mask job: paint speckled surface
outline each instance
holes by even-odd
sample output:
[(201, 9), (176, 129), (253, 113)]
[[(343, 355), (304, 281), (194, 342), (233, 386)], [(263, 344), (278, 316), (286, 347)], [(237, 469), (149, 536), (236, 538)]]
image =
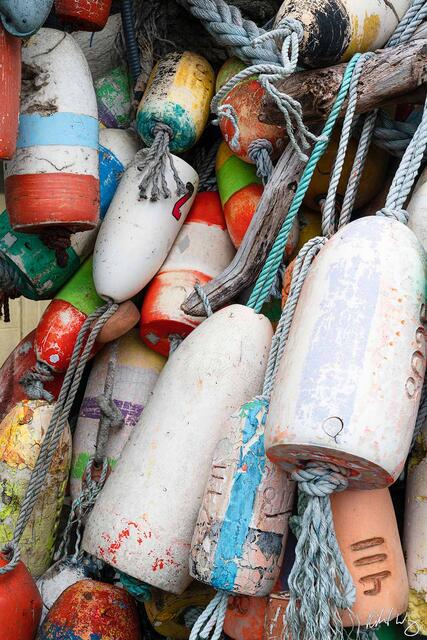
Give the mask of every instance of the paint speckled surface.
[(66, 589), (52, 607), (39, 632), (38, 640), (140, 640), (141, 636), (138, 615), (135, 602), (127, 592), (120, 588), (104, 583), (87, 579), (78, 582)]
[[(1, 576), (0, 587), (0, 619), (1, 623), (0, 636), (3, 640), (33, 640), (39, 623), (42, 609), (42, 601), (34, 581), (23, 562), (19, 562), (14, 570)], [(6, 564), (4, 556), (0, 553), (0, 568)]]

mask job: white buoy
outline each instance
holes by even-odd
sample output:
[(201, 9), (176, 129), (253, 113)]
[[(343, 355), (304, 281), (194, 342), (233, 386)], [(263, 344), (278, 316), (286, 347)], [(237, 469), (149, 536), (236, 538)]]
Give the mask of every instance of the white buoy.
[(159, 378), (154, 393), (123, 451), (115, 471), (108, 479), (87, 522), (82, 548), (116, 568), (152, 585), (173, 593), (182, 593), (190, 583), (189, 566), (190, 545), (216, 445), (228, 430), (229, 417), (246, 401), (261, 391), (272, 334), (271, 322), (246, 307), (234, 304), (216, 313), (195, 329), (168, 361)]

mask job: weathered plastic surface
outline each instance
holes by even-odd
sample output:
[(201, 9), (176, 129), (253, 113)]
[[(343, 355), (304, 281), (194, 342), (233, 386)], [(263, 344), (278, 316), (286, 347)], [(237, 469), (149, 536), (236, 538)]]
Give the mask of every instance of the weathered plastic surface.
[(188, 567), (191, 541), (205, 486), (209, 476), (212, 457), (216, 444), (228, 431), (228, 419), (246, 399), (260, 392), (272, 335), (271, 325), (267, 319), (240, 305), (231, 305), (210, 317), (192, 332), (168, 361), (159, 378), (153, 395), (122, 453), (114, 473), (108, 479), (88, 520), (82, 548), (113, 566), (147, 583), (173, 593), (182, 593), (191, 581)]
[(292, 325), (286, 350), (279, 368), (266, 425), (266, 448), (268, 456), (289, 471), (309, 460), (328, 462), (349, 469), (349, 487), (370, 489), (388, 486), (399, 476), (408, 454), (419, 404), (425, 369), (425, 252), (413, 233), (401, 223), (379, 216), (360, 219), (349, 224), (331, 238), (315, 259), (303, 287)]
[(35, 33), (41, 28), (49, 14), (53, 4), (53, 0), (0, 0), (0, 15), (2, 23), (5, 29), (11, 34), (18, 37), (25, 38)]
[[(33, 640), (36, 633), (42, 610), (42, 603), (40, 595), (33, 579), (21, 560), (13, 571), (1, 576), (0, 587), (0, 609), (1, 631), (4, 640)], [(0, 553), (0, 568), (6, 564), (6, 557)]]
[(55, 13), (63, 22), (71, 24), (80, 29), (95, 32), (103, 29), (108, 19), (111, 10), (112, 0), (55, 0)]
[(12, 157), (15, 152), (18, 133), (19, 103), (20, 99), (21, 77), (21, 41), (15, 37), (6, 32), (4, 28), (0, 24), (0, 63), (1, 67), (0, 82), (0, 91), (2, 98), (0, 104), (0, 158), (4, 160)]

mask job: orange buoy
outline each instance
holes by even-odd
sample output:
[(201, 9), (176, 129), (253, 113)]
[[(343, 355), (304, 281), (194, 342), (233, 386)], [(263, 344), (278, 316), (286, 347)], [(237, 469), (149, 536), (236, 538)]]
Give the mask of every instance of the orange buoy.
[(64, 22), (70, 23), (74, 26), (81, 30), (94, 32), (103, 29), (108, 19), (111, 8), (112, 0), (55, 0), (55, 13), (58, 18)]
[[(33, 640), (40, 620), (42, 609), (42, 600), (35, 583), (24, 563), (20, 561), (12, 571), (0, 576), (0, 637), (4, 640)], [(4, 554), (0, 553), (0, 567), (5, 566), (8, 561)]]
[(1, 96), (0, 107), (0, 159), (10, 159), (15, 154), (18, 132), (19, 104), (21, 80), (21, 39), (11, 35), (0, 25), (0, 92)]
[(231, 596), (228, 601), (227, 610), (224, 622), (224, 632), (233, 640), (263, 640), (264, 625), (267, 607), (268, 597), (240, 596)]

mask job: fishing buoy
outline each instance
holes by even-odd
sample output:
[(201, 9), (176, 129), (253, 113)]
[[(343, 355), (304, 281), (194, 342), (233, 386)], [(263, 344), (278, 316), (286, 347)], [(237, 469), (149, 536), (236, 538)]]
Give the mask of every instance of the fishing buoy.
[(108, 73), (111, 69), (124, 64), (124, 53), (119, 45), (120, 41), (122, 29), (121, 13), (116, 13), (109, 17), (105, 26), (102, 30), (97, 32), (77, 31), (71, 34), (74, 40), (75, 40), (83, 52), (88, 63), (93, 79), (96, 80)]
[[(72, 234), (70, 247), (64, 248), (63, 260), (58, 259), (58, 252), (48, 247), (37, 235), (24, 233), (14, 230), (11, 225), (6, 210), (0, 216), (0, 262), (3, 268), (19, 279), (18, 291), (26, 297), (35, 300), (52, 298), (77, 270), (83, 261), (93, 249), (98, 229)], [(102, 219), (108, 208), (123, 173), (134, 157), (139, 147), (136, 136), (127, 131), (103, 129), (100, 131), (99, 158), (100, 182), (100, 194), (101, 198), (100, 215)]]
[(23, 78), (17, 150), (12, 160), (5, 164), (5, 192), (6, 206), (13, 229), (34, 233), (62, 227), (71, 233), (96, 227), (99, 218), (98, 129), (96, 98), (88, 66), (83, 54), (70, 35), (51, 29), (42, 29), (23, 46)]
[(224, 632), (233, 640), (263, 640), (264, 634), (265, 617), (267, 608), (268, 597), (253, 597), (241, 595), (230, 597), (228, 602), (227, 609), (224, 621)]
[[(382, 189), (388, 171), (388, 154), (372, 144), (367, 156), (355, 202), (354, 208), (359, 208), (364, 206), (372, 200)], [(335, 131), (325, 152), (318, 162), (304, 199), (304, 204), (312, 210), (321, 211), (321, 206), (327, 195), (331, 176), (337, 155), (341, 132)], [(350, 138), (348, 149), (337, 191), (338, 198), (343, 198), (351, 175), (352, 167), (358, 144), (357, 140)]]
[(252, 145), (257, 141), (261, 141), (265, 144), (271, 159), (276, 159), (284, 149), (286, 138), (285, 130), (281, 127), (261, 122), (257, 115), (260, 111), (266, 92), (257, 79), (250, 78), (235, 85), (221, 101), (219, 108), (219, 126), (224, 139), (232, 152), (246, 162), (256, 164), (257, 153)]
[(68, 587), (85, 578), (84, 568), (79, 564), (74, 564), (68, 560), (64, 561), (60, 560), (52, 565), (37, 581), (37, 587), (41, 596), (43, 605), (42, 616), (42, 622), (54, 603), (59, 597)]
[(155, 135), (154, 128), (157, 123), (161, 123), (170, 127), (172, 131), (169, 147), (173, 153), (181, 153), (190, 149), (199, 139), (206, 125), (209, 115), (210, 101), (213, 95), (214, 83), (215, 79), (213, 70), (210, 64), (200, 55), (188, 51), (181, 53), (171, 53), (157, 63), (152, 72), (137, 112), (137, 129), (145, 144), (149, 146), (154, 142)]
[(233, 57), (226, 60), (223, 64), (219, 70), (217, 74), (215, 86), (215, 92), (218, 92), (221, 88), (224, 85), (234, 76), (241, 71), (247, 67), (247, 65), (237, 57)]
[(268, 595), (267, 606), (264, 621), (264, 634), (262, 640), (279, 640), (282, 638), (286, 637), (286, 633), (289, 633), (286, 624), (286, 619), (285, 615), (289, 601), (289, 592), (275, 592)]
[(427, 579), (425, 571), (425, 560), (427, 556), (426, 523), (426, 503), (425, 499), (427, 482), (427, 427), (425, 423), (416, 440), (407, 469), (407, 478), (404, 526), (404, 544), (409, 585), (409, 595), (408, 618), (416, 624), (419, 629), (418, 634), (427, 635)]
[[(198, 186), (198, 176), (191, 166), (176, 156), (174, 165), (186, 186), (186, 194), (180, 197), (175, 196), (166, 202), (140, 199), (139, 185), (141, 178), (139, 166), (141, 151), (126, 171), (112, 201), (97, 238), (94, 253), (94, 280), (96, 289), (101, 298), (110, 298), (117, 302), (122, 302), (129, 299), (143, 289), (158, 271), (166, 258), (178, 233), (184, 222), (193, 202)], [(165, 178), (170, 187), (174, 184), (173, 170), (167, 167)]]
[(53, 4), (53, 0), (18, 0), (0, 0), (0, 16), (3, 26), (10, 34), (21, 38), (25, 38), (33, 34), (40, 29), (46, 20), (49, 14)]
[(111, 8), (112, 0), (55, 0), (55, 13), (58, 18), (64, 22), (68, 23), (82, 30), (95, 32), (103, 29), (109, 16)]
[(295, 484), (287, 479), (286, 474), (266, 458), (264, 444), (264, 433), (267, 405), (264, 400), (257, 398), (242, 406), (229, 421), (229, 431), (219, 443), (214, 453), (211, 470), (198, 517), (191, 546), (190, 572), (193, 577), (212, 586), (219, 591), (225, 591), (235, 594), (265, 596), (271, 592), (279, 576), (288, 529), (288, 518), (292, 511)]
[[(235, 247), (239, 248), (254, 215), (263, 192), (263, 187), (261, 183), (261, 179), (257, 177), (255, 167), (245, 162), (232, 152), (223, 141), (219, 147), (216, 160), (216, 175), (219, 193), (229, 234)], [(290, 232), (285, 251), (285, 257), (287, 261), (294, 251), (298, 241), (299, 231), (297, 219)]]
[[(42, 609), (42, 603), (40, 595), (33, 579), (21, 560), (13, 570), (1, 576), (0, 581), (0, 610), (1, 632), (5, 640), (33, 640), (37, 631)], [(0, 554), (0, 567), (6, 566), (8, 560), (4, 554)]]
[(11, 35), (0, 25), (0, 63), (2, 71), (0, 78), (0, 90), (2, 97), (0, 105), (0, 159), (10, 159), (15, 152), (16, 148), (18, 132), (19, 105), (21, 81), (21, 43), (20, 39)]
[(188, 568), (190, 545), (205, 486), (209, 476), (212, 456), (217, 443), (226, 434), (228, 417), (248, 398), (259, 392), (263, 379), (272, 334), (271, 323), (264, 317), (241, 305), (231, 305), (211, 316), (191, 333), (169, 360), (158, 379), (154, 393), (123, 451), (114, 473), (108, 479), (88, 519), (83, 541), (85, 550), (124, 572), (151, 585), (176, 594), (182, 593), (191, 582)]
[(300, 61), (305, 65), (313, 67), (325, 67), (340, 61), (348, 61), (354, 53), (375, 50), (382, 47), (390, 37), (410, 5), (410, 0), (393, 0), (373, 3), (367, 0), (292, 0), (284, 0), (275, 20), (275, 27), (284, 19), (296, 19), (302, 23), (304, 36), (300, 46)]
[[(79, 332), (87, 317), (99, 307), (103, 305), (103, 301), (97, 294), (94, 286), (92, 274), (92, 258), (88, 258), (52, 301), (43, 314), (36, 329), (35, 338), (35, 349), (37, 360), (46, 364), (54, 371), (64, 372), (68, 368), (75, 342)], [(113, 335), (110, 339), (118, 338), (135, 326), (139, 319), (139, 313), (136, 307), (132, 302), (128, 301), (106, 323), (97, 339), (98, 345), (94, 347), (94, 353), (102, 342), (102, 333), (108, 330), (108, 326), (114, 325)]]
[(205, 585), (194, 582), (180, 595), (176, 595), (152, 588), (152, 598), (144, 604), (148, 619), (156, 632), (161, 635), (167, 637), (171, 637), (175, 640), (185, 640), (189, 637), (190, 633), (189, 625), (187, 623), (193, 612), (197, 613), (200, 609), (208, 605), (214, 595), (214, 591)]
[[(13, 350), (0, 368), (0, 421), (17, 404), (21, 401), (27, 399), (28, 395), (24, 387), (21, 383), (21, 380), (26, 373), (32, 370), (36, 363), (36, 359), (34, 349), (34, 344), (35, 330), (34, 330), (24, 338), (21, 341)], [(44, 380), (44, 388), (47, 393), (51, 394), (53, 400), (57, 400), (63, 381), (63, 374), (51, 375), (51, 379)]]
[(98, 117), (100, 122), (106, 127), (115, 129), (129, 127), (131, 123), (130, 115), (131, 107), (131, 92), (129, 76), (126, 67), (122, 66), (111, 70), (104, 76), (95, 81), (94, 85), (97, 98), (98, 108)]
[(169, 254), (158, 273), (148, 287), (141, 310), (141, 320), (140, 329), (142, 338), (149, 347), (165, 356), (169, 354), (170, 336), (186, 337), (203, 319), (187, 315), (181, 310), (181, 306), (198, 281), (202, 286), (229, 266), (235, 252), (226, 227), (219, 197), (216, 192), (204, 192), (198, 194), (180, 232)]
[[(272, 460), (287, 470), (293, 471), (309, 460), (332, 464), (348, 470), (349, 488), (375, 489), (387, 486), (397, 479), (404, 465), (409, 449), (419, 404), (425, 369), (425, 252), (413, 233), (398, 221), (380, 216), (361, 218), (344, 227), (331, 238), (315, 259), (301, 291), (285, 352), (279, 367), (266, 424), (266, 451)], [(396, 251), (402, 257), (397, 264)]]
[(103, 640), (112, 639), (141, 640), (140, 625), (135, 600), (124, 589), (105, 583), (88, 579), (84, 579), (72, 585), (65, 590), (51, 608), (39, 632), (39, 640), (49, 640), (67, 638), (78, 640)]
[(408, 581), (395, 513), (388, 488), (370, 491), (346, 491), (332, 495), (331, 502), (336, 537), (345, 562), (351, 573), (356, 590), (356, 599), (351, 611), (340, 612), (344, 625), (348, 627), (373, 626), (382, 622), (390, 621), (406, 611), (408, 600)]
[[(124, 417), (124, 424), (119, 427), (110, 427), (106, 452), (110, 468), (114, 469), (122, 450), (139, 419), (152, 393), (160, 372), (164, 364), (164, 359), (147, 348), (139, 338), (137, 330), (133, 330), (118, 339), (112, 399)], [(96, 398), (103, 393), (109, 362), (114, 357), (113, 346), (107, 345), (96, 357), (90, 374), (73, 438), (73, 456), (70, 486), (72, 499), (76, 498), (81, 490), (82, 478), (90, 458), (95, 454), (97, 435), (101, 411)]]
[[(0, 497), (0, 545), (3, 546), (12, 540), (14, 530), (30, 479), (38, 457), (41, 444), (50, 422), (55, 406), (41, 400), (22, 400), (5, 417), (0, 424), (0, 483), (2, 490)], [(59, 442), (42, 489), (20, 541), (21, 558), (25, 563), (32, 575), (38, 577), (49, 567), (52, 559), (59, 518), (63, 503), (65, 487), (70, 469), (71, 455), (71, 434), (67, 424)]]

